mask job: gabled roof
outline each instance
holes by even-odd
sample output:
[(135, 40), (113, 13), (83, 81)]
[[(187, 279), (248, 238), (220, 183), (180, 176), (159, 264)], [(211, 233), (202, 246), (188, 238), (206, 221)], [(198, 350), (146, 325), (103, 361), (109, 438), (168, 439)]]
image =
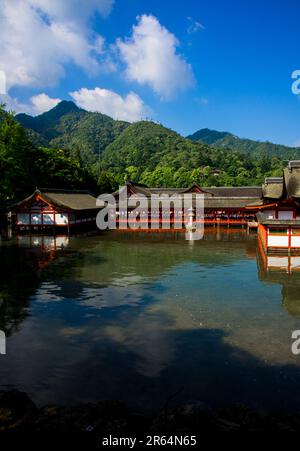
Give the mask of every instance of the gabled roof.
[(134, 184), (131, 182), (127, 182), (126, 185), (122, 186), (121, 189), (116, 190), (111, 194), (116, 198), (118, 198), (122, 192), (123, 193), (126, 189), (127, 191), (127, 196), (134, 195), (142, 195), (148, 197), (150, 196), (150, 193), (148, 187), (144, 186), (145, 185)]
[(300, 198), (300, 168), (299, 166), (297, 167), (290, 167), (285, 169), (284, 171), (285, 185), (287, 194), (287, 198), (288, 197)]
[(265, 182), (263, 185), (262, 189), (263, 197), (269, 199), (280, 199), (283, 197), (284, 191), (284, 181), (283, 177), (275, 177), (271, 178), (266, 178)]
[(238, 198), (252, 198), (256, 199), (262, 197), (262, 188), (260, 187), (256, 187), (247, 186), (243, 187), (223, 187), (207, 188), (203, 188), (203, 190), (208, 191), (214, 195), (215, 196), (221, 197)]
[(275, 200), (282, 200), (292, 198), (300, 198), (300, 161), (290, 161), (287, 168), (284, 169), (283, 173), (283, 177), (272, 177), (266, 178), (265, 182), (262, 188), (263, 199), (268, 201)]
[(187, 188), (147, 188), (151, 195), (152, 194), (159, 194), (157, 195), (164, 194), (172, 195), (175, 194), (203, 194), (207, 196), (212, 196), (212, 193), (205, 189), (201, 188), (196, 184), (193, 184), (193, 185)]
[(283, 173), (283, 177), (275, 177), (267, 178), (263, 186), (263, 195), (264, 199), (273, 200), (277, 200), (287, 198), (300, 198), (300, 161), (290, 161), (287, 168), (284, 169)]
[(103, 206), (96, 205), (97, 198), (88, 191), (86, 190), (65, 190), (41, 188), (42, 189), (36, 189), (34, 193), (23, 200), (14, 205), (14, 207), (20, 206), (34, 199), (38, 196), (43, 200), (48, 203), (54, 206), (61, 208), (65, 208), (76, 211), (99, 209)]
[[(205, 198), (219, 197), (222, 198), (234, 198), (247, 199), (248, 202), (252, 200), (256, 200), (262, 197), (262, 187), (217, 187), (213, 188), (207, 187), (201, 187), (195, 183), (191, 186), (187, 188), (150, 188), (145, 185), (139, 184), (132, 182), (128, 182), (126, 186), (127, 186), (128, 194), (145, 195), (143, 196), (149, 197), (153, 194), (160, 195), (165, 194), (169, 195), (180, 194), (186, 194), (190, 193), (195, 194), (204, 194)], [(114, 197), (119, 195), (119, 189), (113, 193)]]

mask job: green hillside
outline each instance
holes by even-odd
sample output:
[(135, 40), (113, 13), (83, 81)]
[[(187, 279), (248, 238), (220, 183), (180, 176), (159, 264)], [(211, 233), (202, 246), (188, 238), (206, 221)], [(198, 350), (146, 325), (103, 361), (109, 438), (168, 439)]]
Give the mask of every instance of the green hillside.
[(87, 162), (92, 163), (96, 158), (129, 124), (121, 121), (116, 121), (109, 117), (100, 113), (92, 113), (79, 108), (72, 102), (67, 101), (62, 101), (55, 107), (49, 111), (35, 117), (24, 114), (15, 115), (17, 120), (27, 131), (29, 139), (36, 145), (66, 149), (79, 149), (82, 157)]
[(248, 154), (249, 153), (256, 155), (265, 155), (283, 157), (286, 159), (300, 159), (300, 148), (290, 147), (269, 142), (264, 142), (240, 138), (228, 132), (223, 132), (207, 129), (202, 129), (187, 137), (187, 139), (196, 142), (206, 143), (218, 148), (226, 148), (236, 150), (242, 153)]
[(186, 186), (194, 182), (207, 186), (236, 185), (250, 185), (261, 184), (266, 175), (279, 175), (285, 163), (276, 158), (263, 157), (254, 159), (251, 155), (246, 155), (234, 150), (226, 149), (220, 149), (198, 142), (193, 142), (184, 138), (175, 132), (160, 125), (150, 122), (142, 121), (129, 126), (105, 149), (97, 166), (96, 174), (105, 172), (108, 179), (123, 183), (130, 179), (152, 186), (170, 186), (179, 187)]

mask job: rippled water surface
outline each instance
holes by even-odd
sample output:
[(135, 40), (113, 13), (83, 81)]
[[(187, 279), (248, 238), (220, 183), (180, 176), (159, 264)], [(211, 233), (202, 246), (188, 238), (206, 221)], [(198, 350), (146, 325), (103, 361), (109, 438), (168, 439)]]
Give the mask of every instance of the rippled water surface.
[(0, 388), (17, 388), (25, 391), (39, 404), (60, 403), (71, 404), (102, 399), (120, 399), (139, 409), (150, 409), (162, 406), (172, 396), (172, 402), (199, 401), (209, 404), (242, 403), (255, 407), (273, 407), (300, 408), (300, 357), (291, 353), (291, 332), (300, 328), (300, 273), (297, 261), (276, 258), (267, 262), (260, 253), (255, 235), (248, 236), (244, 230), (216, 229), (205, 232), (205, 239), (198, 242), (185, 241), (184, 234), (152, 234), (111, 232), (98, 236), (62, 237), (21, 237), (1, 243), (0, 328), (7, 333), (7, 355), (0, 355)]

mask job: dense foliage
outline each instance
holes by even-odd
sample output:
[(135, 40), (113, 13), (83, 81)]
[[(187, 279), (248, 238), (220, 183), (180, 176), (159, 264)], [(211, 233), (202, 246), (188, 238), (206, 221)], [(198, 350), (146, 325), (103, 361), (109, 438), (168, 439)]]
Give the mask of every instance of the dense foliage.
[(145, 121), (131, 125), (111, 144), (105, 149), (98, 164), (100, 174), (104, 171), (110, 180), (115, 179), (115, 185), (131, 180), (139, 181), (150, 186), (166, 186), (183, 187), (195, 182), (203, 186), (227, 186), (250, 185), (260, 185), (266, 176), (273, 175), (281, 175), (285, 163), (277, 157), (271, 157), (265, 154), (258, 158), (229, 149), (219, 149), (203, 144), (185, 139), (176, 133), (157, 124)]
[(36, 159), (37, 155), (36, 150), (27, 137), (24, 130), (14, 119), (12, 115), (6, 113), (0, 105), (0, 172), (1, 176), (0, 193), (0, 197), (2, 202), (11, 198), (15, 198), (20, 191), (27, 192), (34, 183), (35, 179), (34, 168), (32, 162)]
[(84, 168), (79, 156), (71, 155), (68, 151), (54, 148), (38, 148), (33, 145), (29, 139), (25, 131), (15, 119), (12, 114), (8, 113), (0, 105), (0, 172), (1, 176), (0, 195), (0, 203), (8, 203), (33, 191), (36, 186), (51, 187), (79, 187), (92, 183), (91, 178)]

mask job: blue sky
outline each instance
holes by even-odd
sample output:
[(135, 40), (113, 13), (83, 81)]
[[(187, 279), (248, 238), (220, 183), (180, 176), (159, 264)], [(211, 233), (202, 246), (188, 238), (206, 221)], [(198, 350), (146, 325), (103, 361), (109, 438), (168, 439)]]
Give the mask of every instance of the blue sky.
[(132, 120), (150, 117), (185, 135), (204, 127), (229, 131), (239, 136), (293, 145), (300, 142), (300, 97), (292, 94), (292, 71), (300, 69), (299, 32), (300, 2), (295, 0), (280, 1), (236, 0), (169, 1), (145, 0), (22, 0), (0, 0), (2, 11), (0, 18), (0, 69), (7, 74), (7, 95), (2, 97), (12, 109), (36, 114), (54, 105), (60, 99), (74, 99), (78, 105), (94, 111), (98, 110), (117, 118)]

